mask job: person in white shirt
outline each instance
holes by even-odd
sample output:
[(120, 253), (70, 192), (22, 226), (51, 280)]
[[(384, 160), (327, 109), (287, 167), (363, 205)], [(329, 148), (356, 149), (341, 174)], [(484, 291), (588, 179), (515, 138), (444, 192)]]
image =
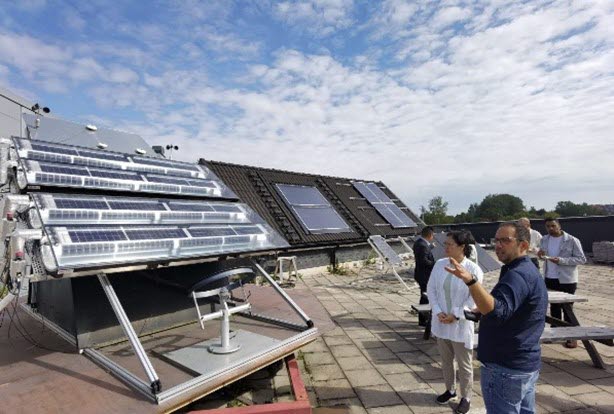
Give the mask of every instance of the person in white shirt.
[[(541, 241), (541, 247), (537, 254), (539, 258), (544, 259), (544, 269), (545, 283), (548, 290), (559, 291), (574, 294), (576, 291), (578, 280), (578, 266), (587, 262), (580, 241), (575, 237), (563, 231), (558, 220), (553, 218), (549, 218), (545, 220), (545, 224), (548, 234), (543, 237)], [(551, 317), (561, 319), (562, 307), (560, 304), (551, 304)], [(563, 345), (569, 348), (573, 348), (577, 347), (577, 341), (573, 340), (569, 340)], [(571, 322), (567, 315), (563, 315), (566, 322)]]
[(529, 219), (526, 217), (518, 219), (518, 223), (530, 231), (530, 242), (528, 251), (527, 255), (535, 265), (539, 269), (540, 268), (539, 261), (537, 257), (537, 252), (539, 251), (542, 237), (541, 233), (531, 228), (531, 224)]
[(471, 253), (471, 246), (475, 241), (469, 231), (453, 231), (448, 233), (444, 245), (447, 258), (440, 259), (435, 264), (428, 283), (427, 292), (432, 308), (431, 332), (436, 337), (442, 361), (442, 367), (446, 388), (445, 392), (437, 397), (437, 403), (446, 404), (449, 400), (456, 399), (454, 359), (456, 360), (459, 370), (461, 400), (455, 412), (460, 413), (468, 413), (472, 392), (473, 375), (472, 356), (474, 341), (474, 322), (467, 320), (464, 311), (475, 309), (475, 304), (469, 292), (468, 285), (444, 269), (451, 264), (449, 258), (454, 258), (475, 277), (469, 285), (483, 280), (483, 273), (479, 266), (467, 258)]

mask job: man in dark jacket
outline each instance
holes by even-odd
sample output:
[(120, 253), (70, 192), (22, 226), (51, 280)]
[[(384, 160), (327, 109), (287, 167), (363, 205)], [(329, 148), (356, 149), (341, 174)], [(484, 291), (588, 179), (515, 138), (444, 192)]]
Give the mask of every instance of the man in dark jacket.
[[(427, 226), (422, 229), (420, 237), (414, 242), (413, 249), (415, 260), (415, 267), (414, 278), (419, 285), (421, 294), (419, 304), (428, 304), (429, 302), (426, 293), (427, 286), (435, 261), (432, 252), (432, 245), (431, 243), (434, 238), (434, 232), (432, 227)], [(425, 326), (427, 321), (421, 314), (419, 317), (419, 326)]]

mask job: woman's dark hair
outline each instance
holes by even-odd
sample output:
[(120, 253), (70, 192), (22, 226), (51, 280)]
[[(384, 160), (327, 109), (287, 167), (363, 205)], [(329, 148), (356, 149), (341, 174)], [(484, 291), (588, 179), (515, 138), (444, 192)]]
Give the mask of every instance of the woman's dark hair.
[(475, 244), (475, 240), (473, 236), (470, 231), (464, 230), (457, 231), (451, 231), (447, 233), (447, 236), (452, 238), (456, 244), (460, 246), (464, 246), (463, 252), (466, 257), (470, 257), (472, 250), (469, 244)]

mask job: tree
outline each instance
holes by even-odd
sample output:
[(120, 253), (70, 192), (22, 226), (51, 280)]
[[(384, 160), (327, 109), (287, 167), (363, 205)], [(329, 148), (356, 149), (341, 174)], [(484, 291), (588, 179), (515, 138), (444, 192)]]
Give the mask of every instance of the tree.
[(475, 210), (476, 217), (480, 220), (495, 221), (518, 218), (525, 214), (525, 209), (523, 201), (518, 197), (508, 194), (490, 194), (485, 197)]
[(570, 201), (559, 201), (556, 206), (554, 211), (563, 217), (576, 216), (603, 215), (603, 210), (598, 208), (594, 206), (588, 205), (587, 203), (577, 204)]
[(428, 209), (423, 206), (420, 207), (421, 215), (424, 222), (428, 224), (447, 224), (452, 222), (453, 218), (447, 215), (448, 206), (448, 202), (445, 202), (441, 196), (436, 196), (429, 200)]

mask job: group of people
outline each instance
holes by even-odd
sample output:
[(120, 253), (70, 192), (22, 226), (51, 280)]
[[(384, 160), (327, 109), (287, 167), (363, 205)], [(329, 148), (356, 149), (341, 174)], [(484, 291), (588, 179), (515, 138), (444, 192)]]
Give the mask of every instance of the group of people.
[[(455, 360), (458, 367), (460, 401), (456, 407), (456, 413), (468, 413), (471, 403), (473, 377), (474, 317), (467, 318), (474, 313), (480, 316), (477, 355), (480, 365), (482, 395), (488, 413), (535, 413), (535, 388), (541, 364), (541, 350), (539, 342), (544, 329), (548, 300), (547, 289), (575, 294), (578, 280), (577, 266), (587, 262), (579, 240), (562, 230), (558, 219), (546, 219), (546, 236), (532, 229), (528, 219), (523, 218), (517, 221), (504, 223), (499, 226), (494, 239), (496, 255), (503, 264), (497, 284), (489, 293), (483, 286), (483, 271), (472, 257), (475, 253), (475, 240), (469, 231), (449, 231), (444, 244), (446, 258), (435, 261), (432, 252), (434, 232), (430, 226), (425, 227), (414, 244), (414, 253), (416, 262), (415, 279), (420, 286), (421, 296), (420, 303), (430, 303), (432, 311), (431, 332), (437, 339), (446, 390), (435, 399), (437, 403), (444, 404), (457, 399)], [(560, 305), (551, 304), (551, 317), (561, 319)], [(572, 348), (577, 346), (576, 341), (566, 341), (565, 346)], [(543, 261), (543, 278), (540, 272), (540, 260)]]

